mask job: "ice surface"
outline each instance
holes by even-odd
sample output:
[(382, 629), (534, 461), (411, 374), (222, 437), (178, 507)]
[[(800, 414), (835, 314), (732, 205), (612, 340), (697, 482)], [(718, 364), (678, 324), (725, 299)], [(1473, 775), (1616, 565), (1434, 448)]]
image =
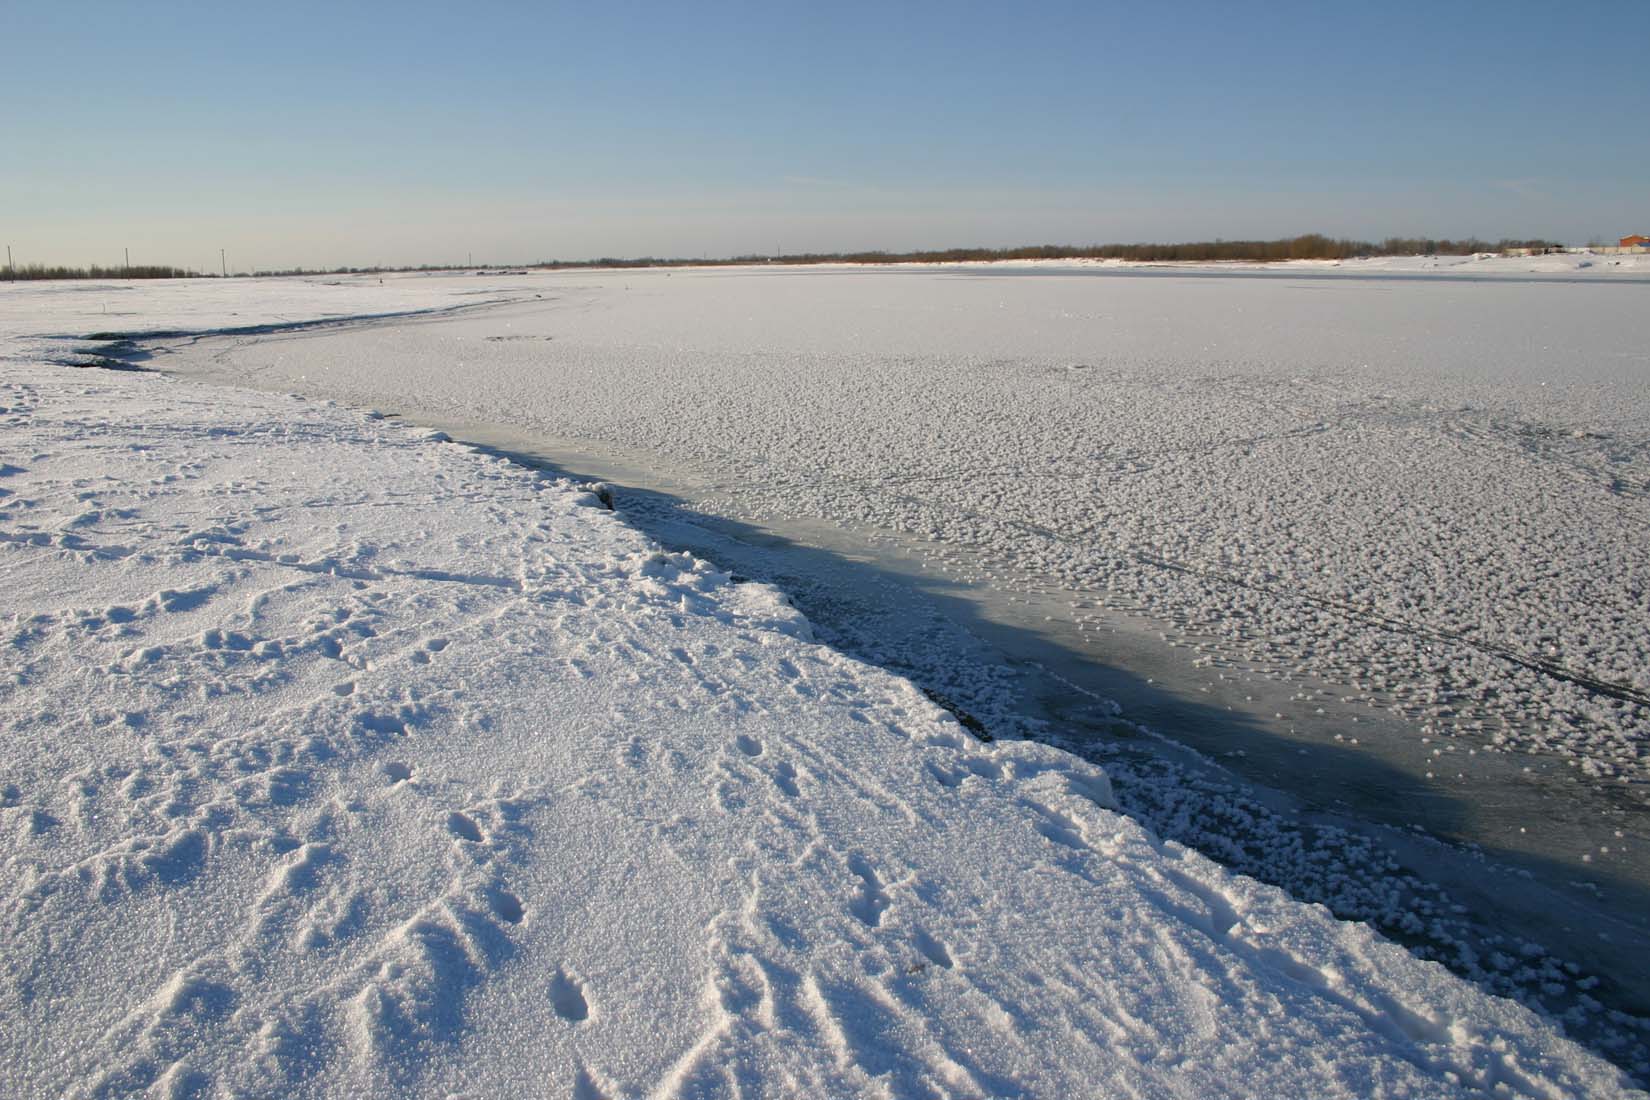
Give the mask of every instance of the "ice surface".
[(1650, 696), (1650, 618), (1641, 613), (1650, 581), (1650, 461), (1643, 344), (1631, 322), (1648, 295), (1641, 283), (1381, 282), (1345, 278), (1161, 279), (1084, 277), (1035, 268), (1050, 278), (918, 270), (636, 273), (563, 286), (531, 305), (448, 323), (240, 343), (162, 362), (394, 409), (509, 424), (611, 447), (697, 472), (704, 496), (738, 518), (807, 517), (886, 531), (936, 547), (936, 564), (1008, 587), (1054, 586), (1107, 609), (1127, 611), (1211, 648), (1210, 658), (1282, 676), (1302, 670), (1338, 689), (1304, 709), (1377, 705), (1458, 746), (1561, 753), (1597, 781), (1641, 784)]
[(35, 346), (13, 341), (0, 371), (0, 571), (6, 594), (4, 697), (0, 697), (0, 900), (8, 966), (0, 991), (0, 1046), (12, 1095), (711, 1095), (1409, 1095), (1612, 1096), (1627, 1092), (1623, 1077), (1517, 1005), (1491, 997), (1371, 934), (1218, 866), (1115, 813), (1105, 773), (1059, 750), (1026, 742), (980, 743), (906, 681), (810, 641), (810, 627), (779, 592), (654, 545), (588, 492), (418, 430), (316, 402), (23, 362)]
[[(1001, 593), (1062, 596), (1063, 620), (1077, 636), (1124, 631), (1192, 651), (1206, 690), (1240, 711), (1268, 692), (1239, 689), (1252, 680), (1291, 685), (1257, 721), (1368, 753), (1448, 788), (1472, 781), (1486, 754), (1517, 752), (1556, 762), (1607, 801), (1643, 806), (1650, 671), (1650, 443), (1644, 344), (1635, 323), (1647, 296), (1642, 257), (1621, 257), (1618, 276), (1567, 257), (1441, 258), (1275, 266), (1253, 272), (1034, 265), (952, 269), (744, 269), (543, 276), (543, 300), (444, 323), (178, 347), (156, 362), (230, 381), (301, 390), (448, 422), (500, 423), (674, 479), (702, 509), (764, 524), (815, 520), (870, 533), (927, 557), (932, 571)], [(1518, 846), (1527, 820), (1483, 821), (1475, 838)], [(1624, 868), (1622, 850), (1541, 851), (1540, 856)], [(1405, 734), (1383, 737), (1370, 719), (1396, 718)]]

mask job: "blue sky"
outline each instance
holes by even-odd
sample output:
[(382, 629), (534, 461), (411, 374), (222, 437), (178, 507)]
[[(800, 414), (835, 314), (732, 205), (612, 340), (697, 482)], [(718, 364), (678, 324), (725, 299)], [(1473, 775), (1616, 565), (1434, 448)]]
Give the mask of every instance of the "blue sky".
[(5, 95), (0, 101), (0, 234), (23, 262), (116, 263), (121, 257), (207, 268), (225, 247), (235, 267), (567, 258), (1294, 235), (1544, 235), (1575, 242), (1650, 229), (1650, 2), (1486, 3), (834, 4), (221, 3), (0, 3)]

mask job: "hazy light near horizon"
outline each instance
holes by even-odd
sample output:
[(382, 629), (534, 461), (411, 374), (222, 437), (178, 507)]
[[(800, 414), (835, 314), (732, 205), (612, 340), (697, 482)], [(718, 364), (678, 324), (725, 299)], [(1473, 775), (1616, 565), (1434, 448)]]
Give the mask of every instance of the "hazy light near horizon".
[(1146, 12), (1084, 4), (1005, 9), (948, 5), (605, 9), (494, 4), (460, 10), (432, 4), (228, 10), (210, 5), (55, 4), (7, 7), (14, 100), (0, 116), (0, 232), (19, 263), (161, 263), (215, 270), (223, 248), (233, 269), (666, 256), (1281, 236), (1310, 231), (1376, 239), (1388, 235), (1546, 236), (1577, 243), (1650, 228), (1650, 148), (1636, 138), (1650, 110), (1650, 84), (1620, 43), (1650, 41), (1650, 4), (1390, 4), (1355, 13), (1327, 5), (1185, 4)]

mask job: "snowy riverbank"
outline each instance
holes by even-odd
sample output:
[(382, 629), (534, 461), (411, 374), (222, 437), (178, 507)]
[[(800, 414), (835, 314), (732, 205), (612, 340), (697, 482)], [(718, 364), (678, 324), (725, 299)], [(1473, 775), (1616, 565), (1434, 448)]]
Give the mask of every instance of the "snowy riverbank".
[(0, 763), (6, 980), (0, 988), (0, 1037), (14, 1095), (348, 1094), (392, 1088), (414, 1095), (1234, 1095), (1621, 1095), (1623, 1079), (1520, 1007), (1491, 997), (1372, 935), (1220, 868), (1112, 812), (1104, 773), (1057, 750), (1019, 742), (980, 744), (907, 682), (818, 645), (780, 593), (658, 549), (579, 489), (417, 431), (311, 401), (25, 363), (41, 345), (10, 345), (1, 371), (0, 562), (8, 613)]
[[(521, 450), (664, 500), (660, 538), (787, 586), (842, 647), (913, 678), (999, 730), (1060, 739), (1115, 766), (1128, 807), (1163, 831), (1347, 916), (1368, 919), (1467, 974), (1546, 1007), (1637, 1065), (1650, 1006), (1649, 626), (1641, 608), (1650, 575), (1650, 393), (1637, 325), (1650, 283), (1558, 257), (1369, 260), (1381, 270), (1303, 264), (1117, 269), (1071, 265), (591, 271), (253, 283), (238, 301), (216, 287), (168, 291), (167, 310), (228, 308), (287, 319), (502, 300), (500, 305), (395, 320), (243, 331), (108, 345), (107, 354), (223, 383), (334, 398)], [(1426, 852), (1387, 836), (1351, 842), (1251, 811), (1258, 798), (1221, 780), (1220, 793), (1187, 801), (1172, 771), (1124, 767), (1117, 717), (1191, 746), (1252, 783), (1334, 815), (1447, 842)], [(893, 632), (876, 595), (918, 573), (965, 621)], [(108, 331), (91, 292), (53, 299), (51, 322), (70, 332)], [(1004, 659), (975, 660), (952, 642), (998, 625)], [(740, 546), (778, 538), (805, 552), (752, 563)], [(751, 538), (680, 538), (696, 524)], [(830, 556), (875, 563), (849, 577)], [(1594, 1001), (1636, 1017), (1620, 1030)], [(1449, 886), (1422, 902), (1413, 883)]]

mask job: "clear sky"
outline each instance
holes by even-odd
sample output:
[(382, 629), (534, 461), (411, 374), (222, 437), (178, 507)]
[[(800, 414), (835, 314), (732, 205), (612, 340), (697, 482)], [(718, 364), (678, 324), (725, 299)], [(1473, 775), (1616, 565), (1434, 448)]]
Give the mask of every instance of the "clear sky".
[(1336, 235), (1545, 236), (1576, 243), (1650, 230), (1650, 0), (1192, 3), (519, 3), (89, 2), (0, 0), (0, 235), (21, 262), (153, 262), (214, 269), (223, 247), (233, 268), (634, 256), (1285, 236), (1314, 230)]

